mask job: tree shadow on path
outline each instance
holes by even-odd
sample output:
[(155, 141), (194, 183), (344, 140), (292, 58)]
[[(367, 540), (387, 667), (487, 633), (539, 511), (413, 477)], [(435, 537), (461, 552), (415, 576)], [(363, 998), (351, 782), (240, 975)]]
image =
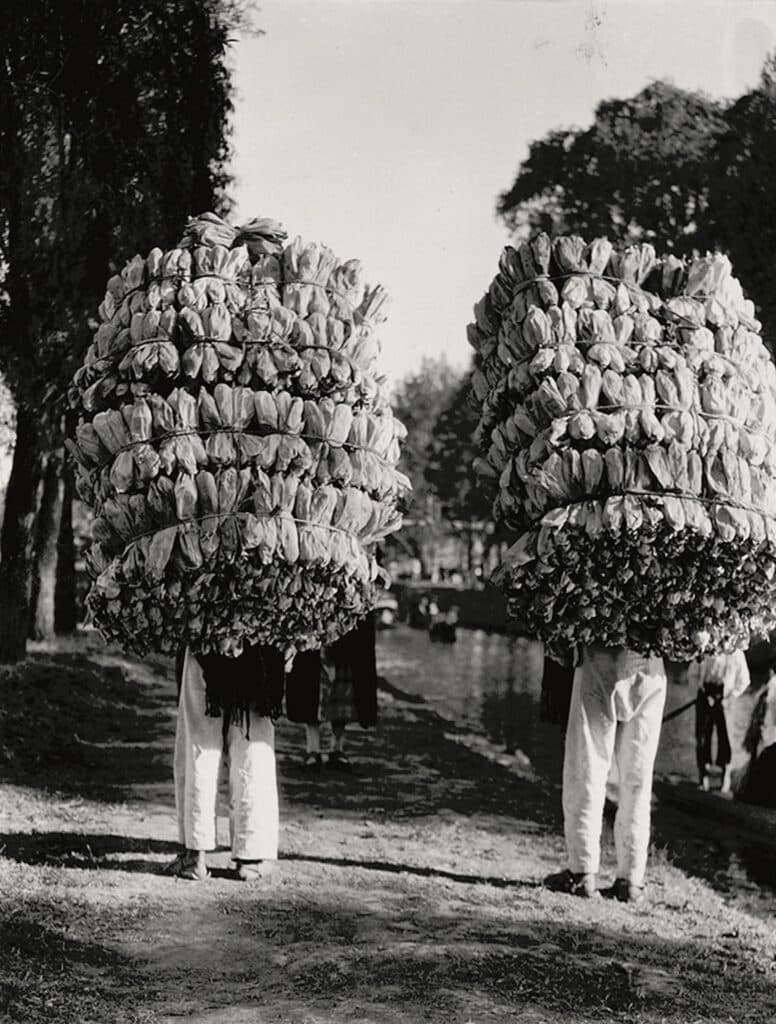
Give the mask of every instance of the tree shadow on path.
[(218, 1021), (228, 1021), (230, 1006), (252, 1007), (257, 1021), (263, 1008), (273, 1019), (335, 1021), (416, 1019), (438, 1024), (452, 1020), (611, 1021), (645, 1024), (702, 1024), (724, 1020), (761, 1024), (774, 1018), (776, 1006), (771, 980), (744, 946), (722, 939), (714, 950), (703, 939), (678, 940), (639, 926), (639, 916), (615, 910), (609, 920), (550, 898), (538, 909), (531, 894), (516, 895), (505, 908), (501, 892), (484, 899), (465, 885), (457, 903), (440, 905), (437, 888), (419, 878), (402, 890), (369, 880), (361, 887), (327, 891), (325, 897), (274, 886), (263, 889), (260, 900), (242, 888), (233, 895), (202, 896), (187, 908), (148, 904), (135, 916), (118, 906), (80, 902), (66, 922), (51, 902), (28, 900), (0, 921), (0, 947), (5, 965), (18, 968), (4, 978), (0, 1006), (13, 1019), (38, 1020), (33, 1011), (45, 1009), (49, 1024), (75, 1020), (115, 1020), (166, 1019), (208, 1020), (217, 1007), (224, 1010)]

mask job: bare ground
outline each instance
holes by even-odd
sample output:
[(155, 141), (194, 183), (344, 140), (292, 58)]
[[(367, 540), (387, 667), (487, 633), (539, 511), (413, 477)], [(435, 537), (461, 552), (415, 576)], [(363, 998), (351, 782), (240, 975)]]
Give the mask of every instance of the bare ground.
[[(636, 909), (602, 900), (581, 901), (548, 893), (538, 883), (562, 861), (558, 792), (525, 770), (518, 758), (499, 758), (390, 687), (381, 694), (380, 727), (374, 735), (353, 733), (351, 748), (361, 770), (358, 779), (327, 774), (311, 779), (298, 768), (301, 729), (284, 724), (279, 729), (282, 817), (281, 858), (271, 878), (247, 885), (231, 880), (226, 849), (212, 855), (213, 878), (202, 884), (171, 880), (158, 873), (175, 851), (170, 758), (175, 716), (173, 675), (165, 661), (138, 663), (102, 646), (91, 634), (70, 642), (36, 647), (24, 665), (0, 671), (0, 1020), (53, 1024), (105, 1022), (228, 1024), (290, 1022), (301, 1024), (439, 1022), (630, 1022), (684, 1024), (718, 1021), (770, 1022), (776, 1019), (776, 896), (743, 862), (769, 858), (713, 820), (696, 821), (669, 805), (658, 807), (649, 906)], [(611, 874), (611, 836), (607, 835), (607, 866)]]

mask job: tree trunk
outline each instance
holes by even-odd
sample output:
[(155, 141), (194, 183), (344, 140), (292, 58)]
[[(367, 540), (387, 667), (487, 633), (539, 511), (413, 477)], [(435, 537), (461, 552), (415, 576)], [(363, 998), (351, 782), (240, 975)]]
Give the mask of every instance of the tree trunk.
[(62, 502), (61, 458), (58, 453), (51, 453), (48, 458), (43, 479), (43, 485), (35, 532), (34, 556), (32, 571), (30, 605), (30, 637), (37, 640), (50, 639), (54, 636), (55, 606), (55, 594), (57, 574), (58, 541)]
[(34, 514), (40, 467), (37, 418), (24, 401), (20, 401), (17, 412), (16, 437), (11, 472), (7, 489), (5, 511), (0, 539), (0, 558), (2, 565), (0, 576), (0, 663), (13, 663), (25, 657), (29, 623), (29, 601), (31, 530)]
[(63, 492), (57, 552), (57, 566), (55, 600), (55, 630), (57, 634), (74, 633), (78, 622), (74, 537), (72, 516), (74, 495), (74, 483), (72, 466), (66, 459), (63, 469)]

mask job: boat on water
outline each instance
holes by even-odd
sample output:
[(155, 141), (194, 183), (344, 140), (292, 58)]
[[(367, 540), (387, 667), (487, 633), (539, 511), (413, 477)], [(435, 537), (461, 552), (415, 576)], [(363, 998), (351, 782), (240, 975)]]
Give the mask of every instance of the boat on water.
[(506, 602), (502, 594), (492, 585), (464, 585), (426, 581), (400, 581), (391, 588), (399, 601), (399, 619), (414, 628), (428, 630), (431, 623), (431, 613), (436, 605), (436, 613), (444, 614), (455, 608), (458, 613), (456, 628), (483, 629), (489, 632), (507, 632)]
[(428, 629), (430, 638), (432, 642), (453, 643), (457, 640), (458, 609), (454, 607), (443, 613), (438, 613), (431, 617)]

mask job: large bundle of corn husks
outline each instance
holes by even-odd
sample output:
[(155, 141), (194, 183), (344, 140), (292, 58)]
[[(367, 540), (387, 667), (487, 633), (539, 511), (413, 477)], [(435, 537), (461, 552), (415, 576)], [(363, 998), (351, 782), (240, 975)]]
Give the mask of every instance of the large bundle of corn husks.
[(475, 393), (482, 404), (480, 473), (498, 485), (495, 513), (520, 535), (496, 577), (507, 590), (511, 612), (541, 640), (622, 645), (688, 660), (708, 653), (748, 646), (750, 636), (776, 627), (776, 370), (760, 337), (760, 326), (725, 256), (711, 255), (684, 262), (672, 256), (659, 260), (649, 244), (615, 251), (605, 239), (586, 244), (580, 237), (550, 238), (543, 234), (502, 254), (499, 272), (476, 309), (468, 337), (476, 352)]
[(244, 643), (266, 643), (288, 650), (317, 646), (346, 633), (373, 603), (376, 570), (374, 544), (401, 524), (400, 503), (410, 482), (395, 469), (404, 428), (393, 417), (376, 364), (386, 296), (381, 287), (366, 288), (359, 261), (340, 262), (328, 248), (288, 238), (276, 221), (256, 220), (237, 230), (210, 213), (190, 221), (177, 248), (136, 257), (109, 282), (94, 340), (71, 388), (71, 401), (81, 415), (72, 449), (78, 461), (78, 492), (96, 514), (90, 560), (93, 583), (88, 602), (93, 619), (104, 635), (134, 650), (172, 650), (185, 641), (197, 652), (239, 653)]

